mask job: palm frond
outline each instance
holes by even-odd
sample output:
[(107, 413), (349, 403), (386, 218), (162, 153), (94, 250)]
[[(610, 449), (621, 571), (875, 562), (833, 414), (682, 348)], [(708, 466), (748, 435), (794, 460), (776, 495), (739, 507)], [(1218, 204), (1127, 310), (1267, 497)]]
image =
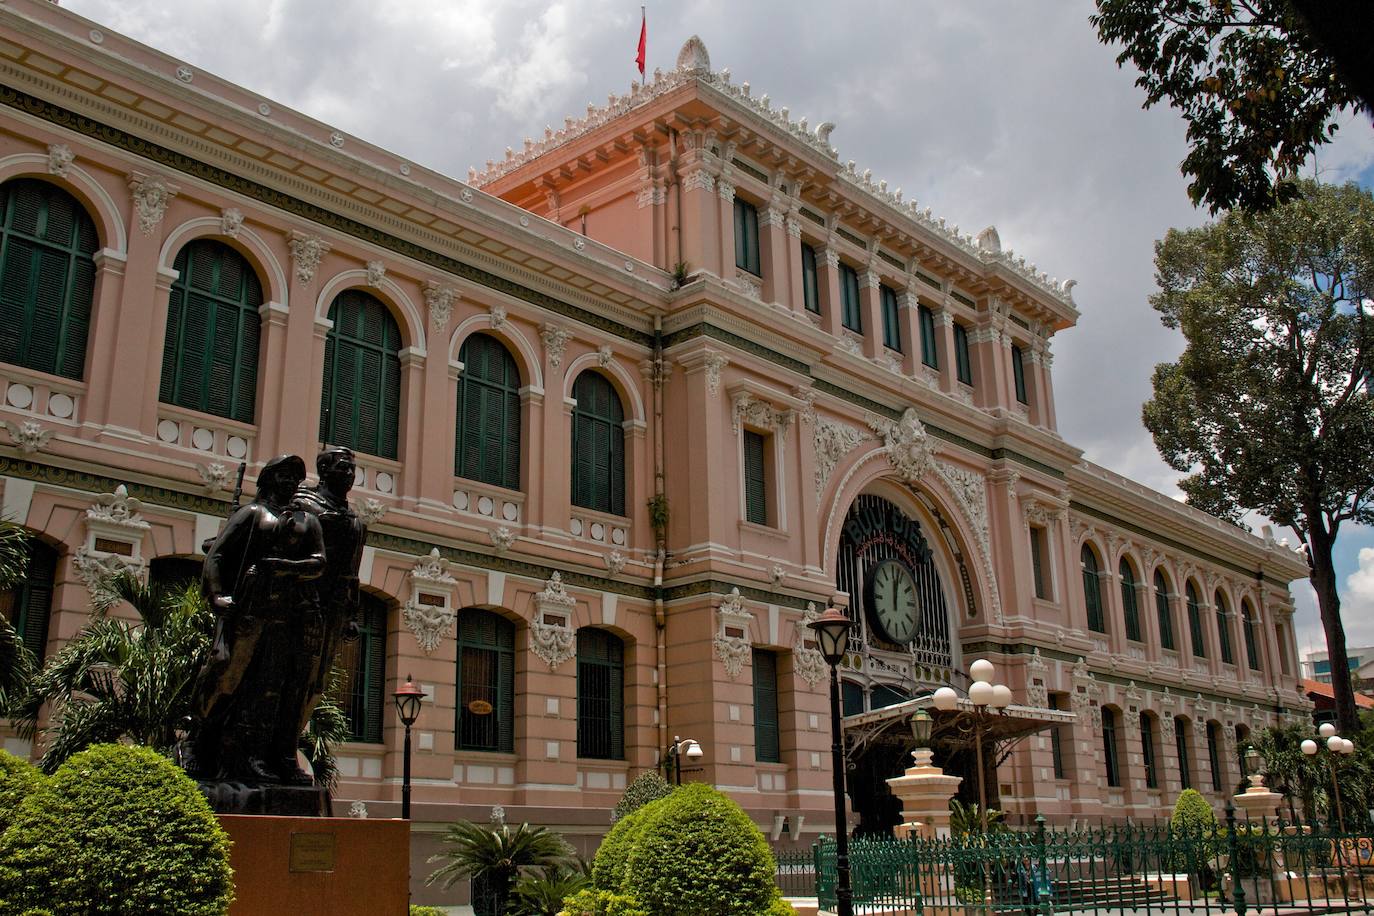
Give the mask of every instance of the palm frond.
[(11, 589), (26, 576), (30, 557), (29, 542), (31, 535), (25, 528), (8, 518), (0, 517), (0, 591)]
[(334, 750), (336, 746), (349, 740), (351, 733), (350, 723), (341, 702), (345, 679), (345, 671), (336, 665), (330, 672), (328, 686), (324, 695), (312, 713), (300, 738), (299, 747), (310, 763), (317, 782), (332, 792), (337, 785), (338, 771)]

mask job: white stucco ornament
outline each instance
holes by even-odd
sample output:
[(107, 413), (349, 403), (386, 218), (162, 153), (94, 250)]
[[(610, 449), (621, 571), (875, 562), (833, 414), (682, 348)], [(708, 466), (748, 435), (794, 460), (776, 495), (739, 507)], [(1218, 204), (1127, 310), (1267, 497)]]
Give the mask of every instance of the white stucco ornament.
[(388, 506), (379, 500), (368, 497), (359, 501), (355, 507), (359, 519), (366, 525), (373, 525), (382, 518), (388, 510)]
[(111, 587), (113, 580), (122, 574), (140, 575), (143, 569), (142, 564), (120, 555), (99, 553), (82, 544), (73, 554), (73, 562), (78, 579), (87, 587), (93, 606), (98, 609), (108, 609), (119, 601)]
[(66, 144), (52, 144), (48, 146), (48, 158), (47, 167), (50, 174), (62, 178), (67, 177), (69, 169), (75, 159), (75, 155)]
[(677, 58), (676, 69), (680, 71), (701, 71), (709, 73), (711, 69), (709, 54), (703, 42), (697, 35), (693, 35), (683, 45)]
[(861, 442), (869, 438), (868, 434), (858, 429), (845, 424), (824, 419), (818, 419), (814, 427), (813, 441), (816, 465), (814, 474), (816, 495), (819, 498), (837, 464)]
[(432, 323), (437, 330), (445, 330), (451, 318), (453, 304), (456, 294), (455, 290), (431, 281), (425, 283), (423, 289), (424, 298)]
[(243, 226), (244, 216), (242, 212), (235, 208), (226, 208), (221, 211), (221, 234), (231, 238), (236, 238)]
[(302, 284), (309, 284), (313, 278), (323, 256), (331, 250), (331, 246), (320, 237), (293, 231), (288, 242), (297, 281)]
[(815, 687), (823, 681), (826, 675), (827, 665), (815, 642), (813, 632), (810, 628), (810, 623), (819, 618), (820, 614), (814, 602), (808, 602), (805, 612), (795, 627), (793, 646), (793, 662), (796, 673), (811, 686)]
[(212, 493), (229, 489), (233, 474), (229, 466), (219, 462), (211, 462), (206, 464), (197, 464), (196, 469), (208, 491)]
[(909, 483), (916, 483), (934, 469), (935, 450), (914, 408), (908, 408), (897, 422), (880, 417), (870, 417), (869, 426), (883, 442), (891, 465), (900, 477)]
[(15, 446), (24, 454), (32, 454), (44, 448), (54, 433), (35, 421), (27, 420), (16, 423), (9, 421), (3, 421), (3, 426), (10, 436)]
[(714, 641), (714, 647), (717, 657), (721, 660), (730, 679), (736, 679), (751, 656), (752, 646), (749, 633), (753, 620), (753, 614), (745, 608), (738, 588), (734, 588), (717, 610), (718, 628)]
[(129, 185), (138, 219), (139, 227), (143, 234), (150, 235), (160, 223), (171, 199), (177, 194), (179, 189), (159, 176), (134, 173), (129, 176)]
[(386, 267), (383, 261), (377, 260), (371, 260), (366, 263), (366, 281), (369, 286), (376, 288), (381, 286), (386, 274)]
[(455, 611), (448, 607), (420, 602), (414, 596), (402, 607), (402, 618), (407, 627), (415, 637), (419, 647), (427, 655), (432, 653), (438, 646), (444, 636), (453, 636), (456, 619)]
[(546, 358), (551, 368), (560, 368), (567, 343), (571, 336), (571, 332), (566, 328), (552, 324), (544, 324), (541, 329), (540, 333), (545, 349)]
[(133, 530), (146, 531), (150, 526), (142, 517), (142, 502), (136, 498), (129, 496), (125, 485), (119, 484), (113, 493), (96, 496), (96, 501), (86, 512), (88, 524), (94, 522), (103, 523)]
[(444, 637), (453, 635), (457, 615), (452, 607), (452, 596), (458, 582), (448, 573), (448, 562), (440, 554), (438, 548), (433, 548), (429, 554), (418, 558), (410, 573), (412, 594), (402, 609), (402, 619), (415, 637), (420, 648), (427, 654), (432, 653)]
[(530, 629), (532, 650), (536, 656), (547, 663), (551, 671), (572, 658), (576, 652), (572, 616), (577, 600), (567, 592), (559, 572), (554, 572), (543, 590), (536, 594), (533, 599), (534, 609)]

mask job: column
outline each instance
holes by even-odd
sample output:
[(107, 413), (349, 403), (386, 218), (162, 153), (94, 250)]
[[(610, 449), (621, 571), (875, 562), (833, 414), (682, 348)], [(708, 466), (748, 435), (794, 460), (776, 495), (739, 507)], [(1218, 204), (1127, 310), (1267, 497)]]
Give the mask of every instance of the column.
[(991, 322), (987, 321), (969, 333), (970, 348), (973, 352), (973, 368), (975, 383), (975, 403), (980, 407), (995, 407), (1008, 408), (1010, 395), (1010, 367), (1005, 348), (1002, 343), (1003, 335)]
[(256, 459), (283, 453), (277, 447), (277, 438), (286, 390), (284, 376), (286, 370), (289, 309), (285, 303), (269, 302), (259, 307), (261, 326), (260, 361), (259, 366), (262, 396), (259, 401), (257, 418), (258, 434), (252, 457)]
[(726, 174), (721, 174), (716, 181), (718, 204), (716, 219), (716, 236), (720, 269), (719, 276), (733, 285), (738, 270), (735, 261), (734, 218), (734, 207), (735, 187)]
[(873, 360), (881, 355), (884, 347), (883, 340), (883, 327), (880, 290), (880, 276), (874, 264), (870, 264), (866, 270), (860, 274), (860, 303), (863, 326), (863, 354)]
[(425, 384), (427, 359), (425, 351), (415, 347), (408, 347), (400, 352), (402, 387), (400, 438), (398, 445), (398, 457), (402, 464), (395, 493), (408, 507), (415, 507), (420, 496), (424, 465), (427, 455), (430, 461), (443, 454), (442, 448), (436, 452), (426, 452), (424, 446), (429, 444), (424, 428), (441, 428), (446, 424), (434, 422), (423, 423), (426, 414), (427, 388)]
[(799, 206), (793, 201), (785, 218), (788, 282), (790, 293), (786, 304), (794, 311), (805, 311), (805, 301), (801, 246), (801, 230)]
[(904, 374), (914, 378), (921, 378), (919, 311), (919, 301), (914, 285), (914, 279), (908, 278), (906, 287), (897, 295), (899, 329), (904, 348), (902, 363)]
[(822, 263), (817, 265), (821, 275), (818, 280), (822, 312), (822, 327), (837, 339), (843, 335), (839, 269), (839, 254), (832, 239), (820, 253)]
[[(759, 213), (759, 230), (760, 264), (763, 275), (763, 301), (797, 308), (799, 285), (793, 285), (792, 263), (797, 265), (796, 276), (800, 279), (800, 251), (799, 242), (793, 242), (787, 234), (785, 213), (779, 201), (775, 200)], [(793, 246), (797, 251), (797, 256), (794, 260), (790, 256)]]
[(685, 144), (690, 136), (698, 146), (685, 148), (678, 166), (679, 178), (681, 258), (688, 266), (689, 272), (704, 271), (723, 278), (718, 239), (719, 230), (719, 209), (715, 193), (715, 179), (705, 162), (700, 137), (689, 132), (683, 134)]
[(957, 377), (953, 324), (953, 316), (946, 306), (934, 312), (939, 377), (941, 390), (950, 393), (956, 392), (960, 386)]
[(117, 394), (114, 382), (115, 335), (119, 326), (121, 306), (127, 259), (125, 255), (112, 249), (103, 249), (94, 255), (97, 274), (91, 313), (88, 348), (89, 360), (86, 372), (87, 385), (78, 417), (82, 422), (102, 426), (107, 423), (109, 401)]

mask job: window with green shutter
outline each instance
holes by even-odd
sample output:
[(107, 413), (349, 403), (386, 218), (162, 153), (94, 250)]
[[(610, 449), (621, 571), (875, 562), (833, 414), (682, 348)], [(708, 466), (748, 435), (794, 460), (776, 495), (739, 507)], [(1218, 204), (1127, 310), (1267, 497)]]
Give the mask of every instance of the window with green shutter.
[(758, 212), (754, 205), (736, 196), (734, 200), (734, 217), (736, 266), (757, 276), (761, 275), (759, 243)]
[(880, 288), (880, 298), (883, 327), (884, 346), (898, 352), (902, 352), (902, 348), (897, 297), (895, 291), (883, 284)]
[(360, 597), (358, 639), (342, 644), (337, 662), (345, 677), (342, 696), (349, 723), (351, 742), (382, 743), (383, 716), (387, 706), (386, 688), (385, 651), (387, 607), (383, 600), (363, 592)]
[(1013, 345), (1011, 349), (1011, 361), (1013, 373), (1015, 396), (1019, 403), (1028, 404), (1028, 397), (1025, 376), (1023, 352), (1019, 346)]
[(1088, 629), (1101, 633), (1106, 633), (1100, 578), (1100, 569), (1095, 551), (1088, 544), (1084, 544), (1080, 553), (1084, 595), (1087, 614)]
[(585, 626), (577, 631), (577, 726), (578, 756), (582, 758), (624, 760), (624, 643), (610, 632)]
[(1156, 570), (1154, 577), (1154, 586), (1155, 600), (1160, 636), (1160, 643), (1162, 648), (1172, 650), (1176, 648), (1172, 615), (1169, 602), (1169, 588), (1166, 578), (1161, 570)]
[(159, 399), (163, 402), (247, 423), (254, 421), (261, 320), (257, 312), (263, 301), (260, 281), (248, 261), (230, 246), (210, 238), (190, 242), (178, 252), (173, 265), (180, 275), (171, 287), (164, 345)]
[(958, 381), (967, 385), (972, 385), (973, 381), (969, 346), (968, 333), (964, 325), (955, 322), (953, 329), (956, 363), (956, 368)]
[(458, 697), (456, 747), (461, 750), (513, 752), (514, 710), (514, 625), (498, 615), (481, 609), (468, 608), (459, 612), (457, 624), (457, 685)]
[(94, 222), (77, 199), (56, 185), (33, 179), (15, 179), (0, 186), (0, 362), (74, 379), (83, 379), (96, 272), (94, 256), (100, 245)]
[(754, 649), (752, 655), (753, 671), (754, 721), (756, 752), (756, 762), (781, 763), (778, 692), (777, 655), (769, 651)]
[(1159, 788), (1157, 760), (1155, 741), (1155, 729), (1153, 716), (1147, 713), (1141, 713), (1139, 719), (1142, 750), (1142, 761), (1145, 772), (1146, 784), (1147, 788), (1154, 789)]
[(1187, 612), (1193, 656), (1200, 658), (1206, 658), (1206, 653), (1201, 616), (1200, 601), (1193, 583), (1189, 582), (1186, 587), (1186, 598)]
[(1187, 789), (1192, 787), (1191, 763), (1188, 740), (1189, 723), (1182, 717), (1174, 717), (1174, 734), (1180, 784), (1180, 789)]
[(1209, 761), (1212, 790), (1220, 792), (1223, 787), (1223, 774), (1221, 762), (1220, 748), (1219, 723), (1209, 721), (1206, 725), (1206, 738)]
[(517, 364), (505, 346), (490, 334), (473, 334), (464, 341), (458, 358), (464, 367), (458, 379), (455, 458), (455, 475), (510, 489), (520, 489), (521, 416), (520, 379)]
[(1219, 640), (1219, 649), (1222, 662), (1226, 664), (1234, 664), (1234, 658), (1229, 610), (1225, 598), (1222, 593), (1216, 592), (1214, 596), (1215, 614)]
[(1247, 600), (1242, 602), (1242, 615), (1245, 645), (1249, 668), (1257, 671), (1261, 669), (1256, 633), (1256, 624), (1254, 610)]
[(1132, 566), (1128, 560), (1123, 557), (1119, 565), (1119, 575), (1124, 617), (1124, 622), (1127, 639), (1137, 641), (1142, 639), (1140, 616), (1139, 612), (1137, 583)]
[(859, 279), (856, 270), (848, 264), (841, 263), (839, 267), (840, 278), (841, 312), (841, 318), (843, 326), (848, 329), (859, 333), (863, 333), (862, 311), (860, 299)]
[(743, 461), (746, 520), (755, 524), (770, 525), (767, 462), (767, 440), (765, 436), (751, 430), (745, 430), (743, 436)]
[(1108, 786), (1119, 787), (1123, 784), (1120, 763), (1120, 749), (1117, 722), (1117, 714), (1113, 709), (1105, 707), (1101, 709), (1105, 773)]
[(817, 253), (814, 247), (805, 243), (801, 243), (801, 253), (804, 307), (808, 311), (818, 315), (821, 311), (818, 274)]
[(397, 458), (401, 375), (399, 354), (401, 339), (399, 327), (386, 306), (373, 296), (361, 290), (351, 289), (338, 294), (330, 308), (328, 318), (334, 323), (326, 338), (320, 431), (320, 440), (331, 445), (349, 447), (358, 452), (389, 459)]
[(1047, 552), (1046, 541), (1046, 533), (1043, 527), (1032, 525), (1029, 529), (1029, 533), (1034, 591), (1036, 598), (1048, 600), (1050, 596), (1049, 591), (1049, 580), (1045, 566), (1045, 556)]
[(938, 354), (936, 333), (933, 312), (928, 306), (920, 305), (918, 310), (921, 344), (922, 363), (932, 368), (938, 368)]
[[(1067, 771), (1063, 745), (1066, 726), (1051, 726), (1050, 731), (1053, 771), (1055, 779), (1067, 779)], [(1050, 708), (1058, 710), (1066, 709), (1068, 705), (1067, 694), (1050, 694)]]
[(8, 620), (26, 646), (40, 663), (44, 659), (58, 559), (57, 551), (31, 535), (26, 544), (28, 555), (23, 578), (9, 590), (0, 591), (0, 616)]
[(594, 371), (588, 370), (580, 374), (573, 387), (573, 397), (576, 403), (572, 413), (572, 501), (575, 506), (622, 516), (625, 514), (625, 477), (624, 410), (621, 400), (608, 379)]

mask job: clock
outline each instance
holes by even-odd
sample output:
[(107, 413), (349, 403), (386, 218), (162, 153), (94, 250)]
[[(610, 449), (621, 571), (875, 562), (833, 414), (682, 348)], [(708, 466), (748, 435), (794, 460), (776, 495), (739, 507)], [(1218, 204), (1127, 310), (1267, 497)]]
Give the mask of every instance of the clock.
[(904, 563), (898, 560), (889, 559), (878, 563), (867, 576), (868, 607), (870, 615), (882, 635), (892, 643), (907, 644), (916, 636), (917, 624), (917, 591), (914, 579)]

